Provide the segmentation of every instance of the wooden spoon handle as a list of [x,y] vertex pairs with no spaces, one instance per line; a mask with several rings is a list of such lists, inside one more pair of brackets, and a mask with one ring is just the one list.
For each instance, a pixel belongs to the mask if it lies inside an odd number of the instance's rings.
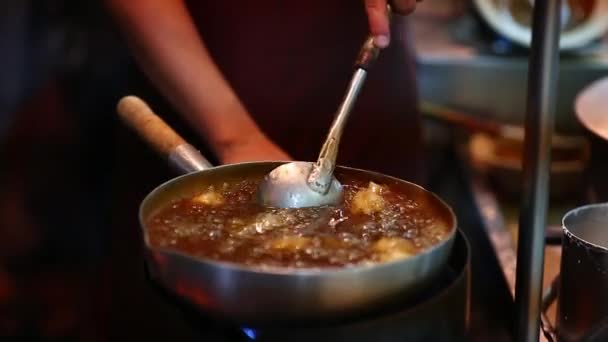
[[176,170],[181,173],[186,173],[208,169],[214,166],[197,150],[189,144],[163,120],[151,110],[151,108],[141,99],[135,96],[130,95],[121,99],[117,106],[117,112],[126,125],[130,126],[145,141],[155,150],[168,160],[169,164]]
[[122,98],[117,105],[117,111],[122,120],[158,152],[166,158],[179,146],[188,143],[169,126],[166,122],[153,112],[149,106],[141,99],[135,96],[130,95]]

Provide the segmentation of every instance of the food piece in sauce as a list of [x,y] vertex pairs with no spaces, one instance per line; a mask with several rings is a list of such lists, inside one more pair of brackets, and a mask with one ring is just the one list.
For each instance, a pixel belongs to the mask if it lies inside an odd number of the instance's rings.
[[384,191],[383,187],[373,182],[370,182],[368,187],[358,191],[353,198],[351,207],[351,211],[355,214],[364,213],[362,214],[370,215],[377,212],[382,211],[385,206],[385,201],[382,196],[382,192]]
[[224,203],[224,199],[222,195],[214,190],[211,186],[207,191],[197,196],[192,199],[193,202],[211,206],[218,206],[223,204]]
[[310,245],[311,241],[311,238],[296,236],[284,236],[270,241],[270,247],[273,249],[285,250],[294,251],[303,249]]
[[288,217],[284,213],[278,212],[270,212],[268,213],[262,213],[258,215],[252,223],[257,233],[263,233],[274,229],[278,227],[285,226],[288,221]]
[[374,252],[376,252],[380,262],[386,262],[395,260],[408,258],[416,254],[416,249],[412,241],[407,239],[399,238],[389,238],[383,237],[373,244],[373,248]]

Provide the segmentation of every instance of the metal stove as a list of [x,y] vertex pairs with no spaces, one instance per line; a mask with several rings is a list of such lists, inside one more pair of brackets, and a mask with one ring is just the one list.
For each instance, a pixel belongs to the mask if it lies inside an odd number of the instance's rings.
[[396,303],[393,307],[349,321],[321,322],[313,326],[305,326],[296,324],[273,327],[250,327],[218,318],[208,316],[176,298],[148,278],[148,284],[163,301],[174,308],[189,330],[188,335],[199,341],[348,341],[373,342],[407,341],[511,341],[511,328],[513,300],[488,236],[481,213],[477,205],[467,170],[454,151],[436,151],[436,164],[433,169],[442,170],[431,182],[429,188],[443,198],[454,210],[458,218],[460,232],[450,262],[448,270],[442,278],[437,280],[436,286],[411,302]]
[[278,326],[250,327],[213,317],[208,316],[174,297],[163,289],[154,284],[158,292],[170,303],[179,309],[181,315],[191,328],[206,341],[342,341],[373,342],[392,341],[467,341],[469,317],[469,294],[470,276],[469,272],[470,258],[470,248],[463,234],[458,235],[447,271],[436,281],[434,286],[415,299],[408,302],[397,303],[381,312],[372,313],[354,320],[329,322],[318,322],[314,325],[291,324]]

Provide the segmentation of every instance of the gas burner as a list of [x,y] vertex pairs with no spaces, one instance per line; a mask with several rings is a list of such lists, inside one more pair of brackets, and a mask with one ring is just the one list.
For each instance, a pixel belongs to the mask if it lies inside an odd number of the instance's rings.
[[243,327],[239,330],[241,330],[247,340],[252,341],[257,341],[257,340],[259,336],[259,332],[255,329],[244,327]]
[[306,341],[353,341],[357,342],[406,340],[411,341],[447,341],[462,340],[467,333],[469,301],[469,277],[470,252],[468,243],[463,234],[459,232],[446,270],[431,288],[414,300],[406,303],[396,303],[390,308],[386,308],[381,312],[372,313],[352,320],[339,322],[325,322],[311,326],[304,326],[300,323],[294,324],[285,324],[269,327],[250,326],[215,318],[209,317],[173,296],[167,291],[148,278],[153,285],[169,303],[178,308],[186,321],[205,336],[212,335],[217,339],[206,338],[207,341]]

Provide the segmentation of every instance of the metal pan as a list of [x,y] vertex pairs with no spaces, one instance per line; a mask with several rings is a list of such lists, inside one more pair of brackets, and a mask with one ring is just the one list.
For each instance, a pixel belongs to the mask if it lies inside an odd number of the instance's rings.
[[544,297],[543,304],[545,311],[556,299],[558,304],[557,320],[554,327],[545,313],[543,317],[543,328],[546,335],[551,341],[606,341],[608,337],[608,268],[608,202],[585,205],[574,209],[566,213],[562,221],[563,234],[560,273],[552,283]]
[[[467,144],[468,156],[474,168],[487,176],[491,183],[500,193],[510,199],[518,199],[521,195],[521,187],[523,175],[524,141],[524,127],[515,125],[506,124],[491,120],[481,119],[479,113],[460,111],[437,104],[426,102],[421,102],[421,109],[426,116],[450,124],[460,126],[471,133]],[[553,134],[551,146],[550,183],[550,193],[551,199],[556,200],[570,199],[574,196],[580,195],[585,186],[584,173],[589,163],[591,146],[586,137],[557,134]]]
[[176,199],[191,196],[199,189],[208,185],[245,177],[263,176],[282,162],[251,162],[213,167],[190,145],[181,138],[140,99],[129,95],[121,100],[117,108],[122,119],[171,163],[178,170],[186,174],[173,179],[159,186],[146,196],[140,206],[139,217],[144,240],[145,259],[151,279],[182,300],[200,309],[203,313],[244,324],[260,326],[269,323],[307,322],[361,315],[397,300],[406,300],[415,296],[431,284],[445,269],[456,234],[456,218],[451,208],[435,195],[415,184],[373,172],[338,166],[336,170],[336,178],[347,174],[362,175],[373,181],[398,186],[411,197],[431,205],[451,225],[451,232],[445,240],[433,247],[411,258],[369,266],[350,268],[278,270],[261,270],[235,264],[194,257],[169,249],[156,248],[150,245],[146,224],[148,218],[158,210]]

